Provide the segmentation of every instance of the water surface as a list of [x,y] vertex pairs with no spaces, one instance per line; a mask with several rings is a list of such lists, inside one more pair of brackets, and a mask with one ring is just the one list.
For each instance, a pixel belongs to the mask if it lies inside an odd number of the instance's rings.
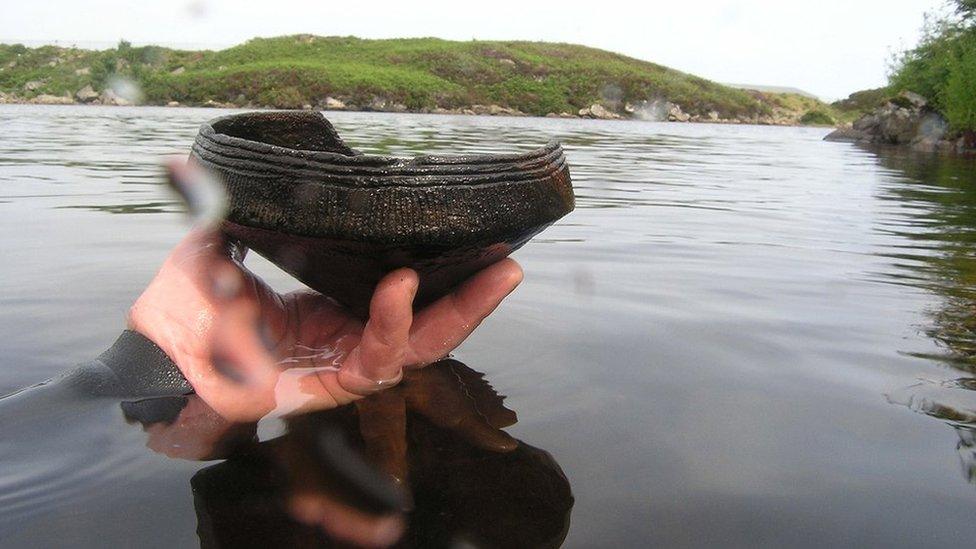
[[[577,210],[515,254],[527,273],[524,284],[455,354],[489,380],[519,417],[512,436],[549,452],[567,475],[575,498],[566,546],[845,545],[929,546],[970,543],[976,533],[973,349],[973,255],[976,250],[976,166],[965,160],[941,160],[822,142],[820,129],[604,121],[330,113],[346,142],[368,153],[400,154],[524,151],[556,138],[564,144],[576,187]],[[0,224],[3,252],[0,273],[0,394],[44,380],[105,350],[123,326],[125,311],[186,229],[181,207],[160,181],[161,156],[186,153],[199,124],[223,111],[196,109],[0,106]],[[64,539],[80,545],[194,546],[200,542],[189,479],[204,464],[170,459],[145,449],[145,435],[123,421],[118,403],[80,403],[68,409],[16,414],[14,438],[0,431],[0,538],[16,545],[50,545]],[[248,263],[281,291],[301,286],[254,256]]]

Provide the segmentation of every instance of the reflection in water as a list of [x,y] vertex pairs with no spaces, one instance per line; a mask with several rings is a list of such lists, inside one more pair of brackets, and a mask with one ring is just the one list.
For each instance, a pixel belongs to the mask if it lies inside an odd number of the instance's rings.
[[[483,547],[558,547],[566,536],[573,499],[567,479],[549,453],[513,439],[499,429],[515,424],[515,415],[479,373],[454,360],[446,360],[424,369],[410,372],[397,387],[343,408],[288,419],[286,435],[258,442],[256,424],[233,423],[220,418],[196,396],[160,398],[121,403],[127,420],[143,425],[150,448],[169,457],[196,460],[226,459],[196,472],[191,481],[201,543],[206,547],[329,545],[329,541],[315,523],[324,520],[347,520],[348,516],[328,511],[347,508],[371,515],[388,512],[392,503],[409,512],[409,526],[400,545],[410,547],[442,547],[462,542]],[[362,455],[377,469],[356,468]],[[327,511],[302,517],[307,508]],[[296,511],[305,524],[295,521]]]
[[[896,282],[925,288],[942,297],[939,307],[929,312],[931,323],[923,328],[946,354],[929,357],[940,360],[957,370],[970,374],[976,372],[976,256],[973,251],[976,240],[976,164],[975,159],[900,153],[882,148],[878,153],[880,165],[904,175],[909,181],[902,185],[887,187],[880,198],[896,202],[904,213],[905,221],[886,223],[881,230],[904,238],[911,243],[888,255],[903,268],[893,277]],[[939,381],[925,380],[887,395],[889,402],[906,406],[914,411],[946,421],[959,436],[958,449],[964,478],[976,485],[976,376]]]
[[177,202],[171,201],[158,201],[136,204],[93,205],[64,206],[59,207],[59,209],[84,209],[114,214],[134,214],[157,213],[169,213],[179,211],[179,206]]

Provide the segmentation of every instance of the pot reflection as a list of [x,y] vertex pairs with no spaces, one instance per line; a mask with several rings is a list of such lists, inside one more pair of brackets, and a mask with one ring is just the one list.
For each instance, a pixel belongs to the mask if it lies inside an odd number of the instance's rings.
[[196,460],[225,460],[196,472],[191,481],[201,543],[204,547],[341,545],[345,543],[415,547],[433,547],[463,544],[480,547],[559,547],[568,531],[573,498],[567,478],[549,453],[508,436],[502,429],[516,423],[516,417],[481,374],[455,360],[444,360],[426,368],[408,372],[400,385],[346,407],[289,418],[286,435],[259,442],[255,424],[232,423],[220,417],[195,396],[158,398],[122,403],[127,420],[143,425],[150,448],[169,457]]

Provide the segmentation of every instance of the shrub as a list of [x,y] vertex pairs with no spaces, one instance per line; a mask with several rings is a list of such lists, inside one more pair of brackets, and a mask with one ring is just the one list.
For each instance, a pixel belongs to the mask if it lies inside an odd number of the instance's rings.
[[800,124],[811,125],[834,125],[835,121],[831,116],[824,112],[819,110],[809,110],[800,119]]
[[916,47],[903,53],[895,60],[890,77],[890,87],[893,92],[908,90],[924,96],[932,107],[944,113],[952,128],[958,131],[976,130],[976,23],[973,16],[976,3],[970,0],[956,0],[956,15],[938,17],[927,14],[922,39]]
[[258,100],[260,103],[272,106],[276,108],[295,109],[300,108],[308,102],[301,92],[294,85],[280,88],[267,88],[258,95]]
[[858,91],[851,94],[845,99],[837,101],[831,104],[835,108],[842,111],[847,111],[861,113],[866,113],[873,110],[892,95],[890,89],[886,87]]
[[944,91],[944,113],[951,127],[958,130],[971,130],[976,128],[976,36],[969,36],[959,41],[957,54],[949,60],[949,72]]

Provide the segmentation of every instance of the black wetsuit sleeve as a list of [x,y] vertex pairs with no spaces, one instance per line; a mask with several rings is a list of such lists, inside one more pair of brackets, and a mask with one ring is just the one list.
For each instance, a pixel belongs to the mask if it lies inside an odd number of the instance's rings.
[[94,360],[69,373],[64,380],[76,386],[84,392],[97,396],[146,397],[184,395],[194,391],[173,361],[153,342],[138,332],[127,330],[122,333],[111,347]]

